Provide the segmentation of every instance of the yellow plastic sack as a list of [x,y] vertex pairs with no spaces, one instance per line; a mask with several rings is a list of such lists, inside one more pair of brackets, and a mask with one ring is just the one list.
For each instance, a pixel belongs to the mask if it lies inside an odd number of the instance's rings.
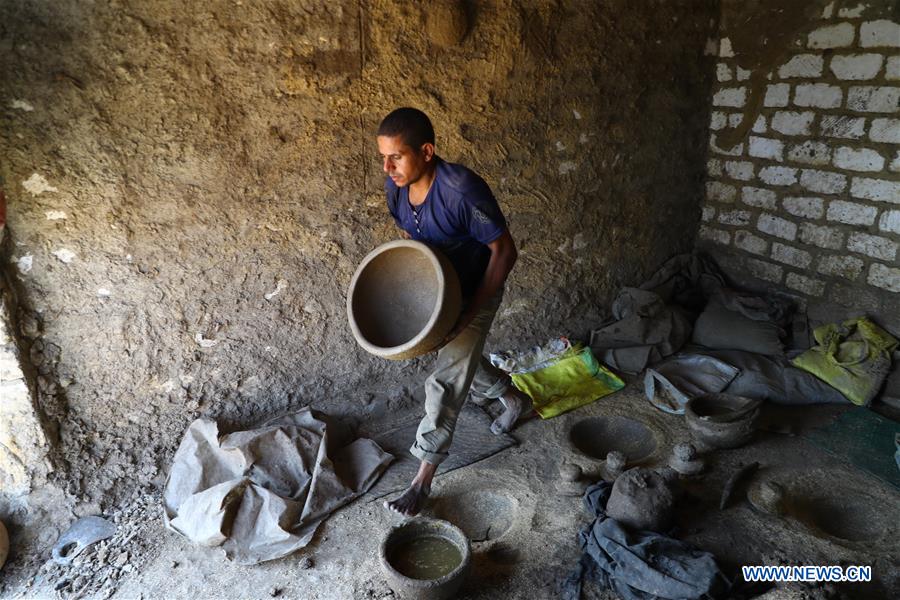
[[868,405],[878,392],[884,379],[890,370],[892,353],[899,341],[864,316],[839,324],[833,323],[818,327],[813,332],[817,345],[792,360],[793,365],[813,374],[841,392],[853,403],[862,406]]
[[561,357],[557,362],[533,372],[511,375],[514,385],[532,399],[536,412],[544,419],[551,418],[592,402],[624,387],[624,382],[612,372],[597,361],[589,348],[580,349],[576,348]]

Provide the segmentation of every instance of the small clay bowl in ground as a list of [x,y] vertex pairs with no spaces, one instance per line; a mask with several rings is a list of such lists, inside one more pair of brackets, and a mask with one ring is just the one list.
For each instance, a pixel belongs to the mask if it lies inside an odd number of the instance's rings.
[[761,401],[731,394],[715,393],[705,395],[689,400],[685,407],[685,419],[693,437],[697,442],[715,448],[736,448],[748,442],[752,437],[755,430],[755,424],[759,416]]
[[[390,530],[380,546],[380,561],[390,588],[403,600],[443,600],[455,597],[471,567],[471,552],[468,538],[458,527],[444,520],[420,517],[416,517],[405,521]],[[403,574],[395,566],[395,561],[398,551],[406,544],[423,537],[439,537],[449,542],[459,551],[461,559],[458,565],[448,573],[435,579],[416,579]]]

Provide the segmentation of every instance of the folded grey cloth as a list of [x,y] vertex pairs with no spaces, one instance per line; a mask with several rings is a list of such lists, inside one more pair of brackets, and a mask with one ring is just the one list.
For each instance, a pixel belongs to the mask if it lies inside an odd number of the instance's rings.
[[375,482],[393,458],[371,440],[361,438],[348,443],[349,431],[338,423],[329,423],[327,416],[306,408],[295,413],[277,418],[256,429],[235,432],[219,437],[218,424],[207,418],[196,419],[189,427],[175,455],[163,496],[166,525],[197,543],[208,546],[222,546],[228,558],[247,565],[285,556],[309,543],[319,525],[331,512],[366,492]]

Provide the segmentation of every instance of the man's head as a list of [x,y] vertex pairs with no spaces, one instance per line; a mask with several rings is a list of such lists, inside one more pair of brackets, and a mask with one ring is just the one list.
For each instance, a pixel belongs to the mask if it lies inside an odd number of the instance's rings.
[[383,168],[386,174],[391,177],[395,184],[401,187],[414,183],[433,168],[434,147],[435,137],[433,127],[428,117],[422,111],[404,106],[393,111],[384,118],[378,129],[378,147],[383,159]]

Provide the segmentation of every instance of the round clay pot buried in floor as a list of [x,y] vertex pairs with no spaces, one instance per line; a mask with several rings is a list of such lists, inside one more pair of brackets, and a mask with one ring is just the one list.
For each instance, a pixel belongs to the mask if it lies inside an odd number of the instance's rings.
[[887,524],[883,517],[883,507],[874,506],[866,496],[849,494],[844,491],[840,497],[819,496],[815,497],[796,497],[791,499],[791,506],[789,510],[792,516],[807,525],[820,537],[825,536],[851,542],[862,542],[877,541],[885,535]]
[[618,416],[600,416],[582,419],[574,424],[569,430],[569,442],[576,451],[595,460],[605,460],[609,452],[618,450],[624,454],[628,463],[633,464],[648,458],[656,451],[657,441],[651,430],[643,423],[634,419]]
[[450,522],[459,527],[473,543],[490,541],[500,538],[511,528],[516,515],[518,502],[510,497],[490,491],[474,491],[435,499],[433,509],[435,516]]

